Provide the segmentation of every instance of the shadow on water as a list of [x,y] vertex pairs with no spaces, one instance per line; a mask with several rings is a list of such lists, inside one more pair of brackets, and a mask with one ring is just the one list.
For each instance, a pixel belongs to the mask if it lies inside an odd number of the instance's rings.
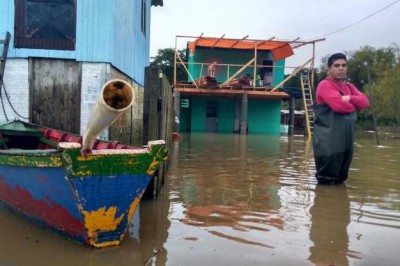
[[302,136],[269,136],[222,134],[192,134],[183,136],[183,141],[173,143],[170,166],[164,187],[159,198],[142,202],[127,236],[121,246],[99,250],[82,247],[46,232],[22,220],[3,209],[0,210],[1,235],[0,246],[0,265],[55,265],[119,265],[269,265],[397,265],[400,236],[400,140],[383,140],[380,147],[375,147],[372,134],[356,138],[355,151],[349,179],[345,185],[331,186],[318,186],[314,177],[315,170],[311,143]]

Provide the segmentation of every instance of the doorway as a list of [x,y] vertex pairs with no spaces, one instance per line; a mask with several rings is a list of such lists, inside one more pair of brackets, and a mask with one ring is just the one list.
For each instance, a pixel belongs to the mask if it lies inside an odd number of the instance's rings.
[[271,87],[273,84],[273,61],[271,60],[263,60],[263,67],[261,70],[261,78],[263,81],[263,85],[269,87]]
[[206,113],[205,128],[205,132],[212,132],[216,133],[218,128],[218,102],[212,101],[207,101],[206,106]]

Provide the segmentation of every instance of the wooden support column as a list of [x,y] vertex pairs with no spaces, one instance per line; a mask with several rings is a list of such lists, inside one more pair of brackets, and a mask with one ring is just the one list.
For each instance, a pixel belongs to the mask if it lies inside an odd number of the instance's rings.
[[[173,90],[167,79],[158,67],[146,67],[145,72],[145,79],[143,101],[143,145],[147,145],[149,140],[157,140],[162,139],[166,141],[167,149],[171,150],[173,124],[174,118],[174,113]],[[143,197],[147,199],[152,199],[157,197],[164,182],[169,162],[165,160],[160,166],[153,176],[152,180],[144,193]]]
[[180,123],[176,123],[175,119],[178,118],[180,121],[180,92],[174,92],[174,122],[173,131],[177,133],[181,132],[180,131]]
[[240,106],[240,101],[237,99],[235,99],[234,104],[234,127],[233,132],[235,133],[239,133],[240,131],[240,116],[239,112]]
[[256,85],[257,77],[257,44],[255,45],[254,54],[254,62],[253,77],[253,88],[255,88],[257,84]]
[[295,99],[292,95],[290,98],[289,105],[289,123],[288,134],[289,136],[294,134],[294,124],[295,116],[294,112],[295,108]]
[[247,134],[247,122],[248,104],[248,98],[246,93],[242,95],[241,113],[241,121],[240,134]]
[[159,123],[160,117],[159,112],[160,107],[158,102],[159,96],[160,98],[159,91],[161,90],[160,86],[159,75],[160,69],[156,67],[147,67],[145,77],[145,84],[143,106],[143,145],[147,145],[148,140],[154,140],[159,139]]

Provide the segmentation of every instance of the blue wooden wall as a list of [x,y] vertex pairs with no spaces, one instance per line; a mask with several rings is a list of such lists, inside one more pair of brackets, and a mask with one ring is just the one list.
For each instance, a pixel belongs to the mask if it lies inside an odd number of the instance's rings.
[[[150,20],[151,10],[151,0],[147,0],[146,31],[146,36],[141,31],[141,0],[77,0],[76,51],[45,50],[47,49],[14,49],[12,39],[8,55],[9,58],[18,58],[39,57],[50,58],[73,59],[82,62],[99,62],[110,63],[142,86],[144,82],[144,67],[149,65]],[[3,39],[8,30],[14,36],[14,0],[1,0],[0,11],[0,39]]]

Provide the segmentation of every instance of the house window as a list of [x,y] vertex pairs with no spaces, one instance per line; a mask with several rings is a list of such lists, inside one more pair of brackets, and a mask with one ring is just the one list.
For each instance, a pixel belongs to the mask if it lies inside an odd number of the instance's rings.
[[55,49],[56,50],[75,50],[76,28],[76,0],[15,0],[15,33],[14,46],[17,48]]
[[141,17],[141,30],[144,35],[146,35],[146,8],[147,10],[146,5],[146,0],[142,0]]

